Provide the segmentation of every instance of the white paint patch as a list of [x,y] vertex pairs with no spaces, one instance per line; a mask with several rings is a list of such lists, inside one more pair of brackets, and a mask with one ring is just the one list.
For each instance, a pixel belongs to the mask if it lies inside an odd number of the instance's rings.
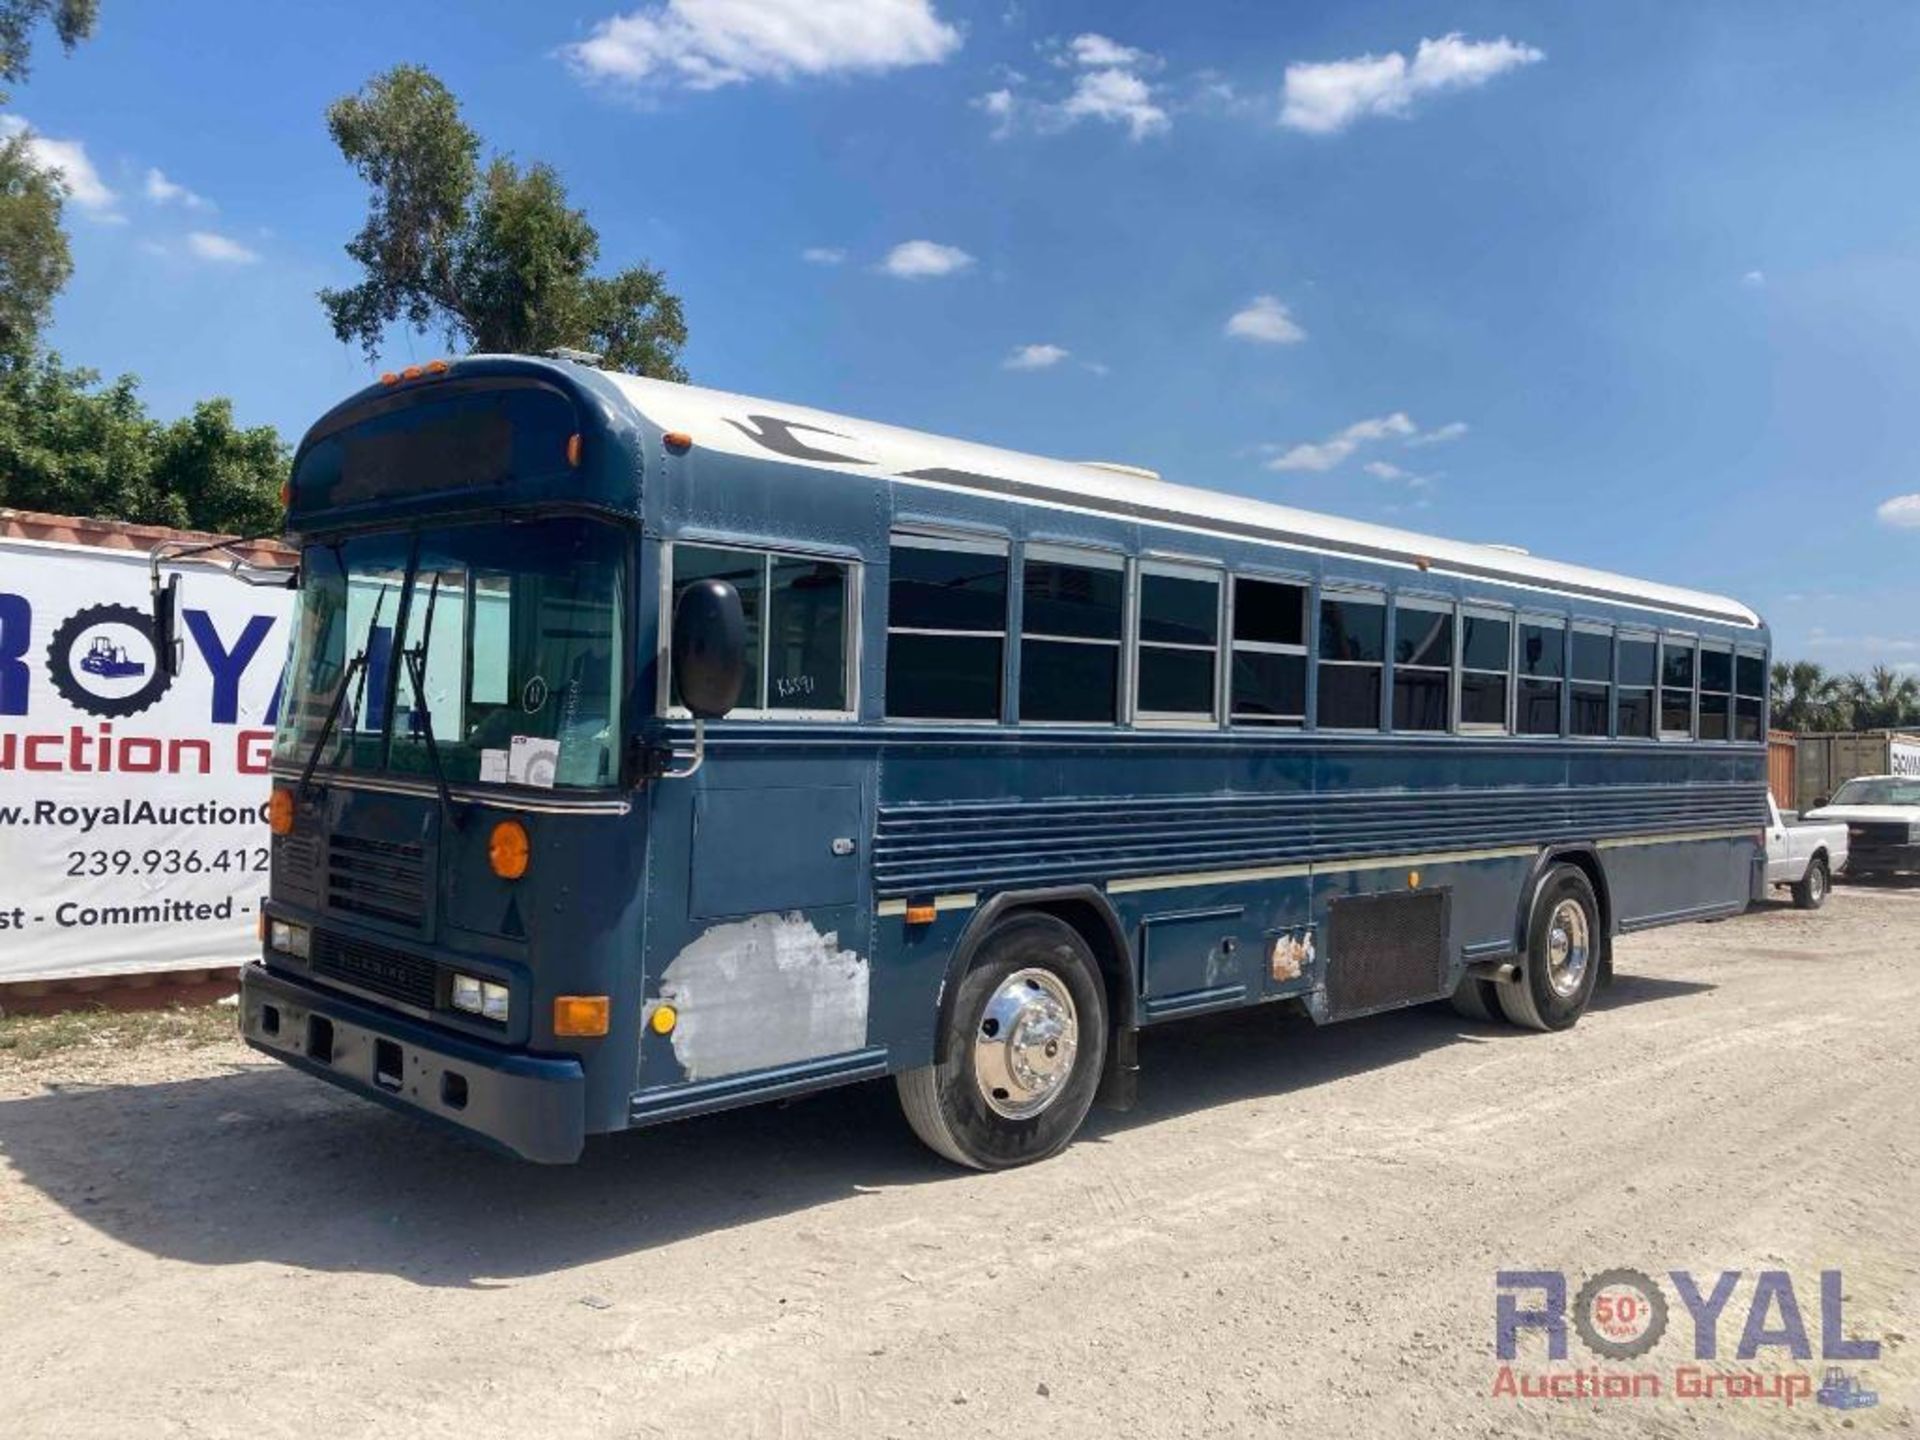
[[866,1045],[869,996],[869,963],[854,951],[839,948],[837,931],[822,933],[799,911],[758,916],[709,928],[675,957],[662,976],[660,998],[679,1012],[672,1038],[674,1053],[690,1080],[699,1081],[857,1050]]

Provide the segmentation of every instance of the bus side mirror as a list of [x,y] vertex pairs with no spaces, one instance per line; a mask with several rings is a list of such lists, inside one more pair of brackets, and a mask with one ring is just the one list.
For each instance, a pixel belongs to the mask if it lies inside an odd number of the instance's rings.
[[702,579],[689,584],[681,594],[674,608],[671,648],[671,670],[678,699],[699,720],[723,718],[737,703],[746,673],[746,625],[741,598],[734,586],[720,579]]
[[178,676],[180,669],[181,646],[177,634],[179,575],[174,573],[161,580],[156,576],[152,591],[151,636],[159,669],[168,676]]

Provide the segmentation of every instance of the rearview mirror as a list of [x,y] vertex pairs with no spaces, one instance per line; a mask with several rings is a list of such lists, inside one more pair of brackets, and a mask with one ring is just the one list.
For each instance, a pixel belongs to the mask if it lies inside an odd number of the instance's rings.
[[722,719],[736,704],[745,678],[746,650],[746,626],[741,598],[734,586],[720,579],[703,579],[690,583],[679,596],[674,609],[671,648],[671,671],[679,700],[696,719]]
[[175,572],[162,581],[156,576],[152,591],[151,636],[158,668],[169,677],[179,674],[181,649],[177,636],[178,598],[180,576]]

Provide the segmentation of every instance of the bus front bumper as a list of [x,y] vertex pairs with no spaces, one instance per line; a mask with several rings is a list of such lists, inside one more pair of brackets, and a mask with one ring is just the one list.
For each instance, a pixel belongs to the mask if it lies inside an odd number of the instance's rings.
[[241,1030],[247,1043],[260,1051],[403,1113],[434,1120],[535,1163],[563,1164],[579,1159],[585,1135],[585,1076],[577,1060],[496,1050],[267,970],[256,961],[242,971],[240,993]]

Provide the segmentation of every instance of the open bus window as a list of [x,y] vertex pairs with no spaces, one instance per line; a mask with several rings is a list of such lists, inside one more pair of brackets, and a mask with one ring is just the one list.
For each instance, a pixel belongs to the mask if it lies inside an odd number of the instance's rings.
[[1655,699],[1657,677],[1657,643],[1652,636],[1634,637],[1622,634],[1619,641],[1619,666],[1617,704],[1617,734],[1623,738],[1653,738],[1656,732]]
[[1609,734],[1613,649],[1612,632],[1604,628],[1575,625],[1571,635],[1571,686],[1570,727],[1572,735],[1582,737],[1605,737]]
[[1561,733],[1561,697],[1565,671],[1566,632],[1563,624],[1552,621],[1525,621],[1518,628],[1516,700],[1518,734],[1557,736]]
[[850,599],[849,566],[842,562],[793,555],[679,543],[672,549],[672,592],[676,603],[687,585],[698,579],[725,579],[740,595],[747,630],[746,677],[735,713],[744,715],[800,712],[837,715],[851,710],[849,663]]
[[1026,551],[1022,589],[1024,612],[1021,644],[1020,719],[1041,722],[1115,723],[1117,719],[1125,582],[1124,563],[1119,556],[1034,546]]
[[1244,577],[1234,580],[1230,719],[1236,724],[1304,725],[1306,710],[1306,621],[1308,594],[1306,586]]
[[1414,732],[1443,732],[1451,728],[1451,698],[1454,651],[1454,617],[1452,605],[1406,598],[1396,601],[1394,619],[1393,729]]
[[1323,594],[1320,607],[1317,722],[1324,729],[1380,729],[1385,648],[1385,605],[1381,598]]
[[1142,719],[1210,722],[1217,717],[1216,701],[1220,598],[1220,577],[1204,571],[1161,565],[1143,565],[1140,580],[1136,693],[1136,714]]
[[1506,729],[1508,722],[1509,687],[1511,682],[1513,622],[1511,616],[1469,611],[1462,614],[1462,670],[1460,686],[1460,720],[1463,728]]
[[1696,671],[1696,643],[1692,638],[1669,635],[1661,638],[1660,699],[1660,734],[1666,738],[1691,738],[1694,732],[1693,708]]
[[1764,653],[1741,650],[1736,659],[1735,739],[1744,742],[1759,742],[1763,737],[1763,719],[1767,693],[1767,663]]
[[1000,718],[1009,590],[1007,546],[1002,541],[895,536],[890,552],[886,709],[888,717],[924,720],[994,721]]

